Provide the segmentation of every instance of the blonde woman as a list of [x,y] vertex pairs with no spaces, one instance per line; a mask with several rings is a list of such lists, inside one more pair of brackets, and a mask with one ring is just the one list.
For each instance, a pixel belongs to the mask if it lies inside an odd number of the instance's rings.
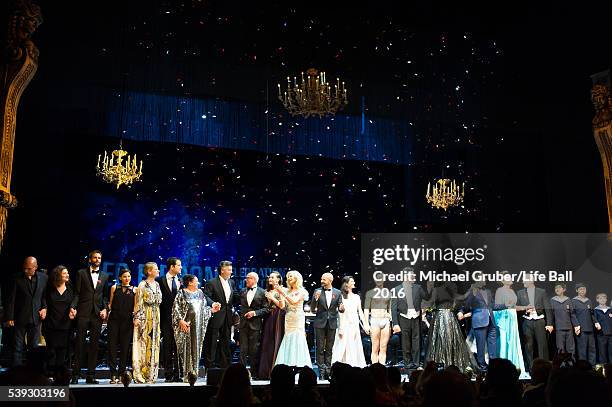
[[287,285],[287,290],[277,285],[276,290],[284,300],[286,312],[285,317],[285,333],[277,354],[275,365],[284,364],[284,365],[300,367],[306,366],[312,367],[305,331],[305,314],[303,308],[304,302],[308,300],[308,293],[303,287],[303,279],[301,275],[298,271],[292,270],[287,273],[286,277]]
[[144,266],[145,279],[137,286],[134,307],[133,324],[134,322],[133,345],[133,378],[136,383],[155,383],[157,379],[158,373],[160,339],[160,306],[162,299],[162,293],[159,285],[155,280],[159,273],[158,265],[153,262],[148,262]]

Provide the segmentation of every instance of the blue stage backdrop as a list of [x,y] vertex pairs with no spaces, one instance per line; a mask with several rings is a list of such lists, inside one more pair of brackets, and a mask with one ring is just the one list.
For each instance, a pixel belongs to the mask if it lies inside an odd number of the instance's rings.
[[211,147],[313,156],[341,159],[376,161],[403,164],[412,162],[412,146],[413,138],[412,125],[406,120],[395,120],[362,116],[351,116],[340,114],[323,118],[309,118],[293,117],[281,110],[280,102],[275,99],[271,102],[273,107],[266,110],[266,103],[254,103],[162,95],[138,92],[128,92],[123,95],[115,91],[106,99],[108,116],[105,125],[107,135],[117,136],[121,133],[129,140],[181,143]]
[[133,272],[133,283],[142,279],[142,265],[148,261],[156,261],[161,266],[169,256],[181,257],[185,273],[195,274],[203,281],[215,276],[215,266],[222,260],[233,260],[236,281],[241,288],[246,272],[255,271],[260,275],[260,286],[271,271],[279,271],[284,276],[288,269],[297,269],[302,273],[308,288],[319,284],[320,273],[331,270],[339,279],[343,274],[359,275],[359,240],[361,231],[394,231],[406,224],[405,167],[387,163],[271,154],[266,159],[266,154],[255,151],[235,151],[183,145],[176,146],[158,143],[131,143],[129,150],[144,158],[142,183],[118,190],[90,176],[86,181],[90,186],[86,200],[76,199],[69,210],[80,219],[81,253],[96,247],[102,250],[105,271],[114,275],[125,265]]

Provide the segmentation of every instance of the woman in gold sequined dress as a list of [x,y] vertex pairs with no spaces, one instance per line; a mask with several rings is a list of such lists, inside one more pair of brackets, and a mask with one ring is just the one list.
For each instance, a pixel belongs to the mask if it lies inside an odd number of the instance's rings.
[[159,270],[157,264],[153,262],[149,262],[144,265],[144,272],[146,279],[139,284],[136,293],[134,309],[134,319],[133,350],[132,354],[133,360],[133,378],[136,383],[155,383],[158,377],[160,337],[160,314],[159,307],[162,300],[161,289],[155,279],[159,274]]

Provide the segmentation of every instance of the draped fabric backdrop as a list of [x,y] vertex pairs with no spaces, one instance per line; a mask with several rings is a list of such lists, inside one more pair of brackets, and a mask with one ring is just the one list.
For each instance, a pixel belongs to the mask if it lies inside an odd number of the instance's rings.
[[117,136],[122,132],[124,138],[132,140],[180,143],[209,147],[244,150],[253,150],[272,153],[306,155],[340,159],[348,159],[406,164],[412,160],[412,138],[411,125],[406,121],[382,118],[378,119],[339,114],[334,117],[312,118],[292,117],[286,112],[267,110],[265,104],[244,103],[210,98],[182,97],[140,92],[126,92],[124,99],[120,92],[115,91],[105,97],[107,117],[104,124],[106,135]]

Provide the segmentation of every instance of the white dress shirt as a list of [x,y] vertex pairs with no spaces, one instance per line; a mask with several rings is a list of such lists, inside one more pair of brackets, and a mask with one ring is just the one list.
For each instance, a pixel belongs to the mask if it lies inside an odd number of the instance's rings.
[[[165,275],[168,285],[169,290],[172,291],[172,280],[173,278],[171,274],[170,273],[166,273],[166,275]],[[177,293],[180,288],[180,280],[177,275],[176,278],[176,283]]]
[[91,279],[92,279],[94,290],[96,289],[100,274],[99,268],[95,273],[92,273],[92,269],[90,268],[89,270]]
[[327,307],[329,308],[331,303],[332,297],[332,293],[331,289],[328,291],[324,290],[326,301]]
[[225,294],[226,302],[227,303],[229,303],[230,298],[231,294],[231,288],[228,281],[222,277],[220,275],[219,277]]
[[256,292],[257,287],[253,287],[253,289],[251,289],[247,288],[247,302],[250,308],[253,299]]

